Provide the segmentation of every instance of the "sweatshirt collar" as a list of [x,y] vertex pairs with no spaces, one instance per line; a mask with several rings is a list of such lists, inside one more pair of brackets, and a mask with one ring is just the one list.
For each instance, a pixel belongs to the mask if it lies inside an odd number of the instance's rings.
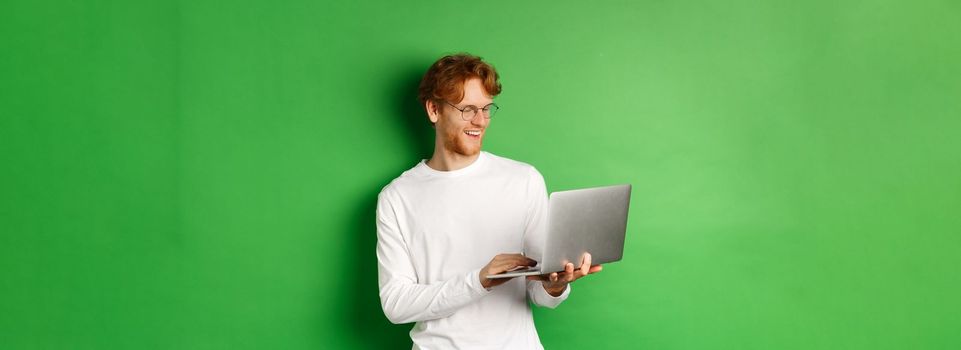
[[420,161],[415,168],[418,172],[428,176],[437,177],[444,177],[446,178],[462,176],[473,172],[477,169],[483,166],[489,156],[486,151],[481,151],[476,159],[472,163],[465,167],[460,169],[448,171],[441,171],[432,168],[426,164],[427,158]]

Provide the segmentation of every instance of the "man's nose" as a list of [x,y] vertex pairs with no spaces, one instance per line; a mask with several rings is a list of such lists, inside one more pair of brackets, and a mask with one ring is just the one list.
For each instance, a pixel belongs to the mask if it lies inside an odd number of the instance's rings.
[[479,126],[485,126],[489,123],[489,119],[484,111],[477,111],[474,116],[470,121],[472,125]]

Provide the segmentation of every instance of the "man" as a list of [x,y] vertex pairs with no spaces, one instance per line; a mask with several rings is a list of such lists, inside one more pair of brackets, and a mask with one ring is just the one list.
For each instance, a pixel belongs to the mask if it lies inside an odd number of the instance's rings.
[[547,206],[547,193],[543,178],[532,166],[481,151],[482,141],[497,109],[492,99],[502,91],[495,69],[475,55],[459,54],[441,58],[428,69],[420,83],[419,96],[436,133],[434,153],[429,160],[422,161],[386,186],[379,195],[377,209],[377,251],[381,305],[392,323],[418,322],[410,332],[414,349],[483,348],[510,349],[541,349],[528,299],[538,306],[554,308],[569,296],[570,283],[581,277],[601,270],[601,266],[591,266],[589,253],[579,268],[569,263],[564,272],[524,279],[489,279],[485,276],[536,264],[535,260],[518,253],[527,245],[544,247]]

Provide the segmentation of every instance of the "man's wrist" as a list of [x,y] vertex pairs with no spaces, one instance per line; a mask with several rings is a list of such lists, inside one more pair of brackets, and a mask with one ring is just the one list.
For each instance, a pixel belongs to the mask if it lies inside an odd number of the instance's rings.
[[546,292],[550,295],[554,297],[558,297],[563,294],[567,287],[567,284],[562,284],[558,286],[549,286],[545,283],[543,283],[543,286]]
[[479,282],[481,287],[487,290],[491,288],[487,285],[490,284],[490,280],[485,277],[483,269],[478,272],[478,276]]

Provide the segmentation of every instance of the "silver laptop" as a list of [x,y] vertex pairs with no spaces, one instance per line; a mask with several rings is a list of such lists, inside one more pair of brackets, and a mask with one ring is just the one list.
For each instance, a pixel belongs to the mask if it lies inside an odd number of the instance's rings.
[[[576,270],[580,265],[583,254],[588,251],[592,257],[592,265],[614,262],[622,259],[631,189],[631,184],[619,185],[555,192],[550,195],[549,206],[548,230],[545,244],[537,266],[510,271],[499,274],[485,276],[489,278],[503,278],[533,275],[540,275],[563,271],[568,262],[573,263]],[[525,247],[525,253],[536,259],[531,253],[536,247]]]

